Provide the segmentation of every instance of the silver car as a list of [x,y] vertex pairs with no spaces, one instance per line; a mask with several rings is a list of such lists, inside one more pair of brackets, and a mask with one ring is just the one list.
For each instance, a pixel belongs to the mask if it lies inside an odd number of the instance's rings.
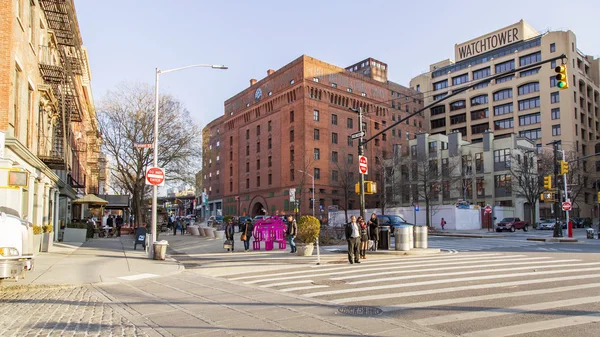
[[553,219],[542,219],[539,224],[538,229],[543,230],[553,230],[556,223],[557,222]]

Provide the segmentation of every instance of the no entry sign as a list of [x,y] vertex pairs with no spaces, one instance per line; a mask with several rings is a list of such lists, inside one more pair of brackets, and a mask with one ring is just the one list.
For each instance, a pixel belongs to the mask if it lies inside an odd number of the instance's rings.
[[359,156],[359,173],[364,174],[368,174],[368,165],[367,158],[364,156]]
[[146,184],[148,185],[163,186],[164,184],[165,176],[164,171],[160,168],[156,167],[152,167],[147,169],[146,174]]

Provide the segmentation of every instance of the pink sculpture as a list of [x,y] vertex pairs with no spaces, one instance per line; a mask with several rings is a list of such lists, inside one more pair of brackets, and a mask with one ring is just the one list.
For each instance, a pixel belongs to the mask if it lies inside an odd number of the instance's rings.
[[287,242],[286,237],[287,226],[281,218],[275,216],[267,219],[257,221],[255,224],[253,234],[254,239],[253,244],[253,250],[260,250],[261,241],[265,241],[265,250],[269,251],[273,249],[274,242],[278,242],[280,250],[285,250]]

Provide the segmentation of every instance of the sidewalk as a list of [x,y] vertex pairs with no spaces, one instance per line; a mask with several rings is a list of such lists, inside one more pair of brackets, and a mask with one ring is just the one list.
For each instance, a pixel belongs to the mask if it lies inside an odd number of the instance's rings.
[[170,275],[179,272],[184,269],[178,262],[169,257],[164,261],[159,261],[148,259],[146,254],[139,244],[137,252],[133,250],[134,236],[122,236],[118,238],[110,238],[92,239],[84,243],[71,243],[55,242],[50,252],[37,255],[34,260],[34,270],[25,273],[25,279],[21,279],[17,282],[10,280],[0,282],[0,286],[25,285],[30,284],[34,285],[49,284],[76,285],[95,283],[105,283],[129,281],[150,277]]

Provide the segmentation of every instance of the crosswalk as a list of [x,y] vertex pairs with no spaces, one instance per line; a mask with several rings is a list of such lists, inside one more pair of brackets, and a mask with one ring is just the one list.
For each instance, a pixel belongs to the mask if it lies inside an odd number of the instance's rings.
[[338,306],[357,305],[375,306],[382,310],[385,316],[402,319],[458,335],[474,337],[529,336],[553,335],[559,336],[570,335],[589,336],[589,328],[600,322],[600,265],[597,259],[588,261],[566,255],[550,256],[510,253],[479,252],[473,253],[442,254],[435,256],[376,258],[365,260],[359,265],[340,264],[302,265],[294,268],[256,272],[235,273],[224,276],[231,281],[314,299],[324,300]]
[[536,249],[547,244],[546,242],[511,239],[495,238],[462,238],[440,237],[429,238],[428,244],[430,248],[438,248],[443,250],[464,252],[511,248],[525,248]]

